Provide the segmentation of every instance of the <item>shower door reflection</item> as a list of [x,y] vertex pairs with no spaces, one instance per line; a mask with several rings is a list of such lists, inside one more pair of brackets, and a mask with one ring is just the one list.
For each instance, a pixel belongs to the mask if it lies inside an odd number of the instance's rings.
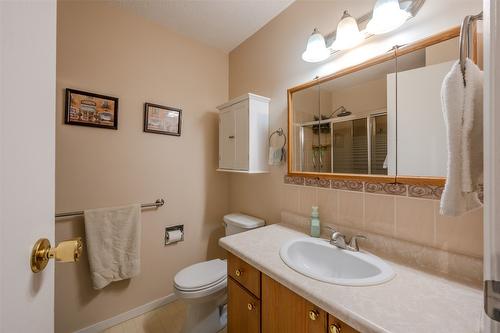
[[388,175],[387,161],[387,116],[385,112],[376,112],[363,117],[351,117],[328,119],[301,124],[300,129],[300,171],[307,172],[362,174],[379,174]]
[[396,68],[394,58],[383,61],[346,74],[339,74],[327,80],[289,91],[289,123],[291,132],[290,161],[289,172],[314,174],[395,175],[394,161],[395,143],[395,81],[387,79],[394,77]]

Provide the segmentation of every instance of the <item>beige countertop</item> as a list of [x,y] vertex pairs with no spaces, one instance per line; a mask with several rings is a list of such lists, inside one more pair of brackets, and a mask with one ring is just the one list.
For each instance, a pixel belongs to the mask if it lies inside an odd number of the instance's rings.
[[292,226],[281,224],[274,224],[265,227],[226,237],[220,239],[219,244],[233,254],[241,258],[267,275],[301,296],[342,320],[363,333],[376,332],[409,333],[413,332],[454,333],[479,333],[482,308],[482,291],[438,276],[386,260],[396,272],[396,277],[390,281],[381,285],[361,287],[352,287],[329,284],[312,279],[292,270],[280,259],[279,248],[289,240],[308,236]]

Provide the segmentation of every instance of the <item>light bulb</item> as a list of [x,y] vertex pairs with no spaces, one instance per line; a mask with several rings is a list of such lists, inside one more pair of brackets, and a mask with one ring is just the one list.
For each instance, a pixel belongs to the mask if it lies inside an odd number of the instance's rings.
[[398,28],[406,22],[411,15],[406,11],[401,9],[398,0],[377,0],[377,1],[374,7],[372,19],[368,23],[367,27],[367,31],[372,34],[381,34],[389,32],[394,30]]
[[318,62],[322,61],[326,59],[330,56],[330,50],[326,48],[326,44],[323,36],[316,27],[308,40],[306,49],[302,55],[302,59],[307,62]]
[[363,39],[358,27],[357,21],[350,15],[349,15],[348,11],[345,10],[340,22],[338,24],[336,34],[336,39],[331,48],[335,50],[343,50],[351,48],[360,44]]

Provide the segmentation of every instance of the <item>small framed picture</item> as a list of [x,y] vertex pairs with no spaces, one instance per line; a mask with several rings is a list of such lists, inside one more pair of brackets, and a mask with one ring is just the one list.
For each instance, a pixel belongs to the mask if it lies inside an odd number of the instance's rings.
[[67,124],[105,128],[117,130],[118,126],[118,98],[107,96],[71,89],[66,89],[65,122]]
[[149,103],[145,103],[144,110],[144,132],[177,136],[181,136],[181,118],[182,110],[180,109],[164,106]]

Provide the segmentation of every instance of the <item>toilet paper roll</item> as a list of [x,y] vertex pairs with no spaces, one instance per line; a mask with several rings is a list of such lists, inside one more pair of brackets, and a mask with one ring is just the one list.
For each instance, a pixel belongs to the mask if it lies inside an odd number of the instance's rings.
[[182,240],[183,232],[180,230],[171,230],[173,231],[168,231],[166,237],[166,244],[169,244],[177,242],[181,240]]

